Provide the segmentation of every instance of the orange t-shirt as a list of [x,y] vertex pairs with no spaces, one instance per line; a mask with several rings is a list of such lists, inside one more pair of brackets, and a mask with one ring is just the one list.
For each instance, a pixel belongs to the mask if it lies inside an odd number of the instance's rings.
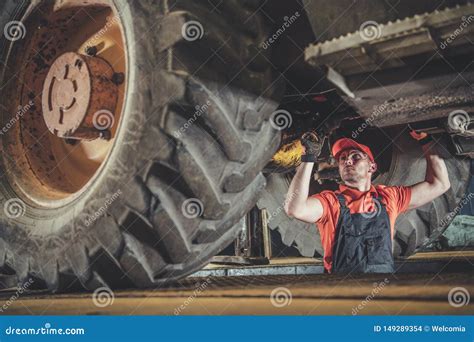
[[338,200],[336,194],[342,193],[343,194],[351,214],[368,212],[372,212],[376,210],[372,194],[377,193],[381,196],[381,201],[385,206],[388,214],[391,228],[391,235],[393,240],[394,232],[395,222],[398,215],[407,210],[411,199],[411,187],[397,186],[371,185],[370,191],[362,192],[357,189],[351,188],[344,185],[339,185],[339,191],[326,191],[310,196],[318,199],[321,203],[323,207],[323,214],[319,220],[315,222],[319,230],[324,251],[324,266],[329,273],[332,267],[332,257],[335,240],[336,227],[339,219],[340,211],[340,205]]

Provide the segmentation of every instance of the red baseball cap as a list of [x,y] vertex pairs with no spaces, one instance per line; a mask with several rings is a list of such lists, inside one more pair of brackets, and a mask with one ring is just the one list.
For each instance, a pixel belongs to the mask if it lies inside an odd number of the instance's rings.
[[341,138],[334,143],[332,147],[332,154],[337,160],[341,152],[348,149],[356,149],[361,151],[367,154],[372,162],[375,162],[373,155],[369,147],[365,145],[358,143],[355,141],[349,138]]

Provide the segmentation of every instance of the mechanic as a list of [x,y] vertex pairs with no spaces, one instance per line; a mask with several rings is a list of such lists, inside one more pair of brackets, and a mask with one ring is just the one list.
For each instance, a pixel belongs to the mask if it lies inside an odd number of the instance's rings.
[[398,186],[372,185],[371,178],[378,168],[373,155],[369,147],[348,138],[339,139],[332,145],[332,153],[338,163],[338,169],[342,181],[338,191],[325,191],[309,196],[309,186],[314,164],[321,151],[322,142],[314,133],[309,132],[302,135],[301,142],[305,151],[302,157],[302,163],[298,166],[285,200],[285,211],[287,215],[308,223],[316,223],[319,230],[324,251],[324,265],[326,273],[391,273],[395,271],[392,249],[395,222],[398,215],[406,211],[419,207],[432,201],[451,187],[445,162],[435,151],[433,139],[425,133],[411,132],[412,137],[420,142],[427,164],[425,180],[412,186]]

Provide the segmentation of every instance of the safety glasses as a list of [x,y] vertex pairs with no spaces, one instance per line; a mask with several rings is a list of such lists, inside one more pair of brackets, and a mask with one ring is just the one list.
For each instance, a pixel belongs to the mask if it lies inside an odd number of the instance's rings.
[[338,161],[339,164],[345,164],[347,160],[351,160],[353,164],[360,160],[367,159],[368,155],[360,151],[356,150],[351,150],[349,151],[345,151],[340,154]]

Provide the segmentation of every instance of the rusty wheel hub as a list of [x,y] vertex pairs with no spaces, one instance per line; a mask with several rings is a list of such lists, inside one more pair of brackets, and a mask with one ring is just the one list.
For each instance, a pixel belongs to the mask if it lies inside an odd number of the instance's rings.
[[114,76],[114,70],[105,60],[99,57],[86,56],[73,52],[67,52],[58,57],[51,66],[44,83],[42,97],[43,117],[50,132],[61,138],[92,140],[98,138],[110,138],[111,129],[114,123],[114,113],[117,104],[118,92],[117,86],[112,80]]

